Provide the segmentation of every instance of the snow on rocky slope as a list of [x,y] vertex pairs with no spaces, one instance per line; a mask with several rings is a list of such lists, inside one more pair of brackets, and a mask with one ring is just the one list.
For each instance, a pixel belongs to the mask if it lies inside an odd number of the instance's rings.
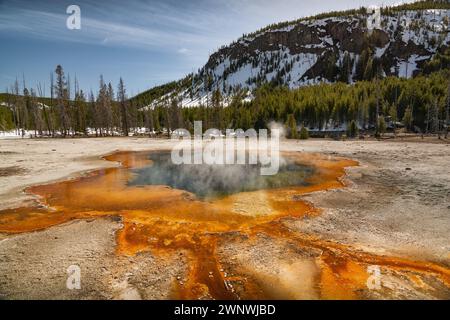
[[372,61],[376,59],[381,62],[384,75],[410,78],[419,72],[422,66],[433,57],[440,48],[450,46],[450,35],[449,30],[450,10],[442,9],[382,12],[380,24],[373,30],[366,27],[370,14],[359,11],[353,14],[318,19],[313,18],[284,23],[282,27],[269,27],[250,35],[245,35],[233,43],[220,49],[211,55],[206,65],[190,78],[185,85],[153,101],[151,106],[177,97],[184,107],[199,105],[207,105],[215,91],[219,91],[227,103],[235,93],[242,90],[249,92],[264,83],[273,82],[295,88],[307,85],[340,80],[350,83],[361,80],[361,59]]

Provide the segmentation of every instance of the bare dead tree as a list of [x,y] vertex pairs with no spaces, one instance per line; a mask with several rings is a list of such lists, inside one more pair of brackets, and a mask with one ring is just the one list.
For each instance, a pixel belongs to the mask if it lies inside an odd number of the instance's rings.
[[167,130],[167,137],[170,138],[171,121],[169,113],[169,107],[167,106],[164,107],[165,111],[165,126]]
[[35,90],[34,89],[30,89],[31,95],[31,115],[32,115],[35,134],[35,137],[41,136],[43,135],[44,123],[45,122],[43,118],[45,108],[45,104],[44,103],[39,101]]
[[[47,134],[50,134],[51,130],[50,121],[48,111],[46,107],[45,103],[42,103],[42,107],[43,119],[45,123],[47,130]],[[40,81],[37,85],[37,89],[38,95],[41,99],[45,97],[45,89],[43,89],[41,84]]]
[[16,110],[15,104],[13,103],[15,98],[13,94],[13,87],[11,87],[11,91],[7,86],[6,91],[6,104],[8,108],[12,111],[13,119],[13,123],[15,131],[17,132]]
[[19,104],[21,103],[21,98],[19,95],[19,84],[17,78],[16,78],[13,89],[14,95],[14,108],[16,116],[17,125],[16,126],[16,134],[20,135],[19,134],[20,129],[21,130],[22,125],[20,113],[20,108]]
[[75,135],[73,123],[73,114],[72,116],[73,111],[73,107],[71,103],[71,80],[69,72],[67,75],[67,79],[66,84],[67,82],[66,89],[66,114],[67,126],[68,134],[73,137]]
[[89,100],[90,112],[92,121],[92,125],[94,128],[95,132],[95,136],[98,137],[99,133],[99,124],[100,126],[99,117],[99,113],[97,104],[95,99],[94,94],[91,89],[89,96]]
[[123,135],[128,136],[129,134],[128,113],[127,108],[126,95],[126,91],[124,83],[122,78],[120,78],[119,82],[117,96],[118,94],[117,99],[120,105],[121,119],[122,127],[122,131]]
[[446,106],[445,124],[444,129],[445,127],[445,139],[449,138],[448,137],[449,127],[448,128],[450,121],[450,81],[449,81],[447,97]]
[[377,137],[380,133],[379,120],[380,100],[380,88],[378,74],[377,72],[376,79],[376,109],[375,122],[376,122],[375,126],[376,130],[376,133]]
[[114,136],[116,130],[118,125],[118,118],[119,118],[115,102],[114,91],[112,84],[109,81],[107,88],[107,98],[108,106],[110,110],[109,113],[110,113],[109,126],[111,129],[111,135]]
[[50,109],[49,122],[51,130],[51,136],[54,137],[55,135],[55,126],[53,125],[54,107],[54,79],[53,72],[50,72]]

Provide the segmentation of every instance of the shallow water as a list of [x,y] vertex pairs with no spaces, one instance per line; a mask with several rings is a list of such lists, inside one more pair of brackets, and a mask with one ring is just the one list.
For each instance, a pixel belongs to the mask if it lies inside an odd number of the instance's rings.
[[133,170],[136,175],[127,185],[132,186],[155,185],[166,185],[176,189],[186,190],[193,193],[199,198],[210,198],[224,196],[244,192],[254,191],[264,189],[272,189],[297,186],[306,186],[310,184],[306,181],[314,174],[314,167],[298,163],[289,158],[284,158],[280,165],[278,173],[272,176],[264,176],[260,174],[261,164],[252,165],[248,164],[243,165],[235,164],[228,165],[188,164],[175,165],[171,160],[169,152],[154,152],[149,155],[150,164],[142,168]]

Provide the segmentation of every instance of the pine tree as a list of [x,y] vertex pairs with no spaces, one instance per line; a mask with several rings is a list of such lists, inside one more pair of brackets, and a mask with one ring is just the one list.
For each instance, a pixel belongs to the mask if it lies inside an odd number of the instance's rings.
[[61,65],[58,65],[55,71],[56,75],[56,79],[55,90],[57,102],[60,118],[60,130],[63,137],[66,137],[68,129],[67,109],[68,91],[63,69]]
[[396,124],[398,120],[397,109],[397,107],[393,104],[392,104],[389,109],[389,115],[391,119],[391,121],[393,125],[393,131],[395,137],[396,135]]
[[358,131],[359,131],[357,124],[355,120],[352,120],[350,123],[349,128],[347,133],[349,137],[354,138],[358,135]]
[[404,113],[404,115],[402,121],[405,126],[405,127],[407,130],[411,130],[412,129],[413,119],[412,111],[411,107],[407,107],[407,108]]
[[369,52],[365,49],[364,49],[359,57],[358,61],[357,62],[355,72],[356,72],[355,77],[358,80],[363,80],[365,72],[366,72],[367,66],[370,56]]
[[350,83],[351,81],[352,67],[352,61],[350,56],[348,52],[345,52],[342,62],[340,66],[340,70],[339,81],[346,83]]
[[300,138],[301,140],[305,140],[309,138],[309,133],[305,126],[302,126],[300,132]]
[[288,133],[289,131],[288,137],[291,139],[296,139],[298,138],[297,125],[295,118],[293,114],[289,114],[286,122],[286,126],[288,129]]
[[379,117],[378,124],[378,132],[381,137],[386,131],[386,123],[384,117],[380,116],[382,117]]

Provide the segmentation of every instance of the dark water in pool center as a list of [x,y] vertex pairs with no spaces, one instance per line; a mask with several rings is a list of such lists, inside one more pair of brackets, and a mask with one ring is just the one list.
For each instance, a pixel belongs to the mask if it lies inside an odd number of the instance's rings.
[[172,162],[170,152],[159,152],[150,154],[148,158],[152,160],[153,164],[143,168],[132,170],[137,175],[129,182],[129,186],[159,185],[166,185],[176,189],[182,189],[193,193],[200,198],[218,197],[248,191],[253,191],[263,189],[271,189],[296,186],[305,186],[309,184],[305,180],[315,172],[312,167],[297,163],[287,157],[280,159],[280,167],[278,173],[272,176],[261,176],[260,171],[261,165],[238,164],[228,165],[186,164],[177,165]]

